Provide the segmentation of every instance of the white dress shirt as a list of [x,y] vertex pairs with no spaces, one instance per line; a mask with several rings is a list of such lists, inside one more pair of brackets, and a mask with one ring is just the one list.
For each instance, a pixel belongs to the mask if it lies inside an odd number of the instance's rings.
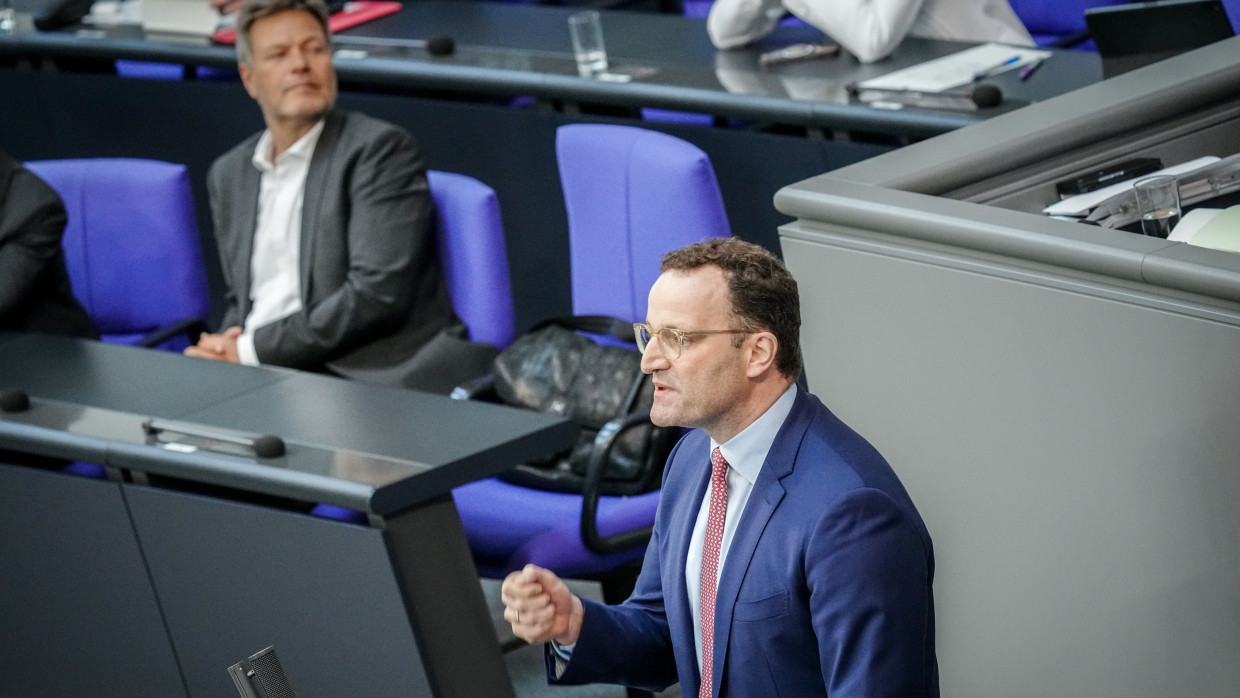
[[787,11],[820,30],[863,63],[874,62],[892,53],[906,35],[945,40],[1003,43],[1032,46],[1032,38],[1006,0],[716,0],[711,7],[707,21],[708,34],[716,47],[724,49],[742,46],[769,33]]
[[[797,389],[794,383],[759,417],[747,427],[723,444],[717,444],[712,438],[709,451],[702,455],[702,462],[708,471],[711,466],[710,453],[718,446],[729,465],[727,476],[727,503],[723,535],[718,559],[717,574],[721,576],[724,569],[728,552],[755,482],[771,447],[793,406]],[[694,638],[699,670],[702,664],[702,650],[700,612],[700,592],[701,564],[712,486],[708,483],[691,537],[685,565],[685,574],[688,600],[693,620]]]
[[252,160],[254,165],[262,174],[251,260],[250,309],[237,344],[240,362],[254,366],[260,364],[254,345],[253,331],[257,328],[302,310],[299,275],[301,225],[305,186],[311,159],[325,122],[321,120],[284,152],[272,160],[272,135],[268,130],[259,138]]

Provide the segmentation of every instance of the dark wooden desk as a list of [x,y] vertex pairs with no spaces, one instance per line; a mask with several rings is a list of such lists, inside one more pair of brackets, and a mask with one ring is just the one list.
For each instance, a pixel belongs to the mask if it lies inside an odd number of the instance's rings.
[[[855,132],[921,138],[953,130],[1004,111],[999,108],[970,113],[920,109],[884,110],[850,103],[843,86],[961,50],[966,44],[908,38],[893,56],[876,64],[862,65],[848,54],[764,70],[757,64],[760,51],[800,41],[821,41],[822,33],[806,27],[781,27],[751,48],[717,52],[710,43],[702,20],[670,15],[618,11],[604,12],[603,27],[613,72],[638,75],[626,83],[580,77],[573,62],[566,18],[579,8],[444,0],[426,0],[406,5],[399,12],[340,33],[336,66],[342,81],[408,90],[447,90],[463,94],[534,97],[539,99],[634,108],[651,107],[809,127],[843,135]],[[41,57],[122,58],[230,68],[235,62],[231,48],[200,40],[144,34],[139,28],[125,27],[62,32],[28,32],[0,38],[0,53]],[[1058,50],[1033,79],[1022,84],[1013,71],[993,79],[1011,101],[1029,103],[1097,82],[1102,76],[1096,54]],[[432,57],[424,49],[399,46],[401,40],[451,35],[458,47],[450,56]],[[394,41],[390,46],[350,43],[356,37]],[[366,58],[341,57],[339,49],[366,50]]]
[[[393,15],[341,34],[414,39],[451,33],[459,47],[454,56],[433,59],[421,52],[373,49],[365,60],[337,59],[342,88],[339,104],[403,125],[421,141],[429,167],[475,176],[497,190],[506,229],[519,328],[570,311],[567,227],[554,152],[555,128],[568,122],[605,121],[661,130],[694,143],[710,156],[719,180],[733,234],[778,251],[777,227],[790,220],[772,207],[773,194],[782,186],[881,154],[913,140],[960,128],[1001,109],[972,114],[918,110],[889,111],[841,102],[845,82],[886,72],[962,47],[958,44],[909,40],[893,58],[867,67],[846,56],[763,71],[756,67],[759,51],[799,41],[819,41],[821,34],[806,28],[782,28],[751,49],[719,53],[711,46],[701,19],[618,11],[604,13],[604,28],[611,61],[620,68],[658,68],[650,77],[620,84],[578,77],[570,53],[565,8],[469,1],[419,0]],[[140,59],[226,68],[234,65],[232,49],[207,43],[152,40],[131,29],[92,39],[65,33],[21,33],[0,39],[0,90],[0,145],[21,159],[124,155],[182,162],[190,166],[218,318],[222,291],[206,199],[205,172],[213,159],[263,126],[257,107],[237,84],[208,81],[135,80],[73,72],[70,60]],[[1039,99],[1098,80],[1101,73],[1096,55],[1067,52],[1055,56],[1025,84],[1011,72],[994,80],[1013,99]],[[643,120],[644,106],[716,116],[715,126]]]
[[[511,695],[511,686],[450,492],[457,485],[497,473],[517,462],[565,447],[576,437],[576,426],[555,417],[406,391],[382,389],[296,372],[219,364],[160,352],[38,336],[0,333],[0,390],[24,389],[32,398],[30,410],[0,413],[0,627],[0,675],[13,695],[230,695],[227,666],[274,643],[294,688],[304,695],[435,696]],[[140,423],[153,417],[283,437],[288,451],[276,459],[207,449],[210,441],[172,435],[147,436]],[[318,518],[309,512],[320,501],[368,513],[367,525]],[[103,464],[109,478],[93,479],[61,472],[61,459]]]

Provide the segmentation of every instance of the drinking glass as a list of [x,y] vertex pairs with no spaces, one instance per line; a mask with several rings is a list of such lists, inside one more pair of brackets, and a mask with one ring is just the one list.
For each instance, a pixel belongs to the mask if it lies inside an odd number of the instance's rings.
[[1148,236],[1167,238],[1170,232],[1179,221],[1181,216],[1181,208],[1177,178],[1172,175],[1158,175],[1136,181],[1134,185],[1139,214],[1141,218],[1142,232]]
[[600,14],[593,9],[572,14],[568,20],[575,58],[581,75],[590,76],[605,72],[609,67],[603,37]]

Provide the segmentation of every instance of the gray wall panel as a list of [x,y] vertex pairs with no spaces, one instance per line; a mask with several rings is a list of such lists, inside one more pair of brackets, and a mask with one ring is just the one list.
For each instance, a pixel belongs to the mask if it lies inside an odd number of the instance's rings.
[[1206,306],[1097,279],[1032,273],[1028,267],[953,255],[951,249],[880,243],[855,230],[839,237],[798,224],[782,228],[785,259],[800,282],[805,310],[803,336],[810,387],[890,459],[918,504],[934,539],[938,561],[936,593],[943,695],[949,696],[1235,696],[1240,688],[1240,450],[1240,307]]
[[172,697],[186,695],[118,485],[114,483],[18,466],[0,464],[0,694],[7,696],[90,696],[94,698]]

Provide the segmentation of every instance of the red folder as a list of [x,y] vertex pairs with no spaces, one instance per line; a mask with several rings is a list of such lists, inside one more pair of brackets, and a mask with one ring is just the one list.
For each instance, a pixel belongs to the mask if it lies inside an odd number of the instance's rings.
[[[329,28],[334,33],[396,12],[401,9],[402,2],[387,0],[360,0],[347,2],[344,9],[331,15],[329,19]],[[236,38],[236,28],[228,28],[214,33],[211,37],[212,41],[223,44],[235,44]]]

